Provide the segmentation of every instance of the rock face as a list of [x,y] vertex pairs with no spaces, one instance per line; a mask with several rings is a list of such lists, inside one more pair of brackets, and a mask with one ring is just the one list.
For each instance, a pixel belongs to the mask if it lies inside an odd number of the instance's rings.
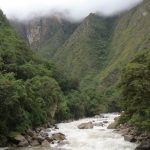
[[[33,50],[37,50],[41,48],[42,47],[44,47],[45,43],[51,43],[49,44],[53,46],[49,49],[54,48],[56,49],[64,43],[67,38],[74,30],[74,28],[77,26],[72,23],[61,18],[60,17],[59,15],[55,15],[53,16],[37,17],[25,23],[21,23],[16,21],[15,19],[14,21],[12,20],[10,21],[11,23],[20,35],[26,40],[29,45]],[[60,40],[58,39],[60,36]],[[55,38],[56,36],[56,40]]]
[[93,126],[92,122],[87,122],[89,123],[83,123],[79,125],[78,126],[79,129],[92,129],[93,127]]

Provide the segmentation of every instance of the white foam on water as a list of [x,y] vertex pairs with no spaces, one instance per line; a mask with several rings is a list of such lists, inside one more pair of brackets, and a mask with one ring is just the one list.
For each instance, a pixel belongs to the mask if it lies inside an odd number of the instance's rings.
[[[110,123],[114,121],[114,118],[118,116],[118,114],[104,114],[104,118],[88,118],[82,119],[68,123],[62,123],[58,124],[59,129],[58,130],[54,130],[50,132],[49,133],[50,136],[52,133],[56,133],[60,132],[66,135],[66,138],[69,143],[70,144],[61,145],[56,142],[55,144],[51,144],[51,147],[53,148],[31,147],[29,149],[29,147],[18,149],[21,150],[134,150],[137,145],[136,144],[125,141],[124,142],[124,138],[114,130],[108,129],[107,128]],[[94,126],[94,128],[92,129],[78,129],[78,125],[82,123],[92,122],[97,124],[102,122],[105,121],[109,121],[103,127],[101,126]],[[0,150],[4,150],[5,149],[0,149]]]
[[[107,127],[110,123],[114,121],[114,118],[118,116],[118,114],[104,114],[105,118],[88,118],[75,121],[68,123],[62,123],[58,124],[59,130],[55,131],[58,132],[60,132],[65,134],[68,142],[70,143],[62,146],[60,146],[56,144],[50,146],[57,148],[62,148],[68,150],[134,150],[136,146],[136,144],[131,143],[123,140],[125,139],[119,134],[113,130],[109,129],[107,129]],[[99,123],[104,121],[108,121],[108,123],[103,126],[94,126],[94,128],[92,129],[78,129],[78,127],[77,126],[82,123],[90,122]]]

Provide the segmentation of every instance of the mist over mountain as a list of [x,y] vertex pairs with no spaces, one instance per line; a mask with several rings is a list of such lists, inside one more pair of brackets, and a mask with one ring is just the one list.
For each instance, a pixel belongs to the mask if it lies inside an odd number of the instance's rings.
[[144,0],[124,0],[126,1],[120,0],[82,0],[78,1],[74,0],[47,0],[32,0],[28,1],[22,0],[15,0],[11,1],[7,0],[0,0],[0,7],[4,12],[7,16],[9,18],[15,18],[21,20],[28,20],[38,16],[42,16],[49,15],[47,16],[53,15],[57,13],[60,15],[61,13],[61,17],[64,17],[70,20],[77,21],[81,20],[86,17],[90,13],[96,13],[100,15],[107,16],[111,16],[130,9],[137,5],[138,4]]

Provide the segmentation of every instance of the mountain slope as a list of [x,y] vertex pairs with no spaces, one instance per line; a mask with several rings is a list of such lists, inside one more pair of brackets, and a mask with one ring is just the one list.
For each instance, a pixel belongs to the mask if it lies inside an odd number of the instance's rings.
[[[68,77],[77,78],[80,82],[81,88],[96,88],[98,92],[102,95],[104,101],[116,101],[118,96],[119,96],[119,92],[116,86],[119,80],[121,71],[124,66],[133,59],[137,52],[142,51],[150,48],[150,0],[144,0],[141,4],[131,10],[121,14],[118,16],[110,18],[106,18],[100,17],[94,14],[91,14],[84,19],[81,23],[68,25],[64,23],[63,29],[61,24],[52,26],[53,28],[46,28],[48,33],[55,33],[48,37],[46,39],[46,35],[40,35],[38,38],[42,36],[43,41],[41,45],[39,42],[38,50],[41,55],[47,58],[52,58],[57,64],[61,69],[62,67]],[[43,25],[43,29],[47,27],[47,23]],[[38,24],[36,24],[32,27],[38,28]],[[28,26],[26,30],[33,29]],[[63,32],[65,28],[68,32]],[[56,18],[54,22],[58,22]],[[32,32],[30,32],[30,36],[32,36]],[[51,25],[53,22],[51,19]]]
[[124,65],[132,59],[138,51],[141,51],[145,49],[149,49],[150,47],[150,1],[146,0],[142,3],[142,4],[133,9],[126,13],[125,13],[118,18],[116,26],[113,32],[112,41],[111,39],[110,48],[111,48],[110,52],[108,56],[109,61],[107,67],[100,73],[98,78],[101,82],[100,86],[109,86],[116,82],[118,79],[120,72],[120,71]]
[[77,25],[77,24],[72,23],[64,19],[62,19],[56,16],[52,16],[54,17],[42,17],[40,18],[38,17],[32,20],[30,20],[26,22],[20,22],[15,20],[11,20],[11,23],[12,25],[16,30],[26,41],[33,50],[37,51],[42,55],[45,57],[52,58],[55,53],[55,52],[58,48],[62,46],[62,45],[65,41],[75,29]]
[[113,25],[113,18],[108,18],[106,19],[102,17],[100,17],[94,14],[90,14],[89,16],[84,19],[84,20],[65,43],[56,53],[54,56],[54,60],[57,60],[57,63],[63,66],[68,74],[72,76],[80,79],[86,77],[91,74],[95,74],[104,67],[106,58],[108,53],[108,46],[111,35],[111,33]]

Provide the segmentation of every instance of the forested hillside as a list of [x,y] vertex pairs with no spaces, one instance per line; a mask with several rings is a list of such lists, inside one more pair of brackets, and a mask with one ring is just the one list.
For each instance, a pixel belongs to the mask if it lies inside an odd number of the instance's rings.
[[[22,39],[17,35],[15,31],[9,24],[6,18],[0,10],[0,140],[0,146],[4,146],[7,142],[7,137],[14,135],[15,132],[23,132],[29,128],[35,127],[43,124],[49,121],[49,122],[53,123],[53,121],[58,120],[73,118],[78,118],[84,115],[84,113],[76,115],[76,112],[72,111],[72,107],[75,107],[70,105],[77,99],[80,101],[81,94],[78,90],[78,84],[75,80],[64,77],[62,69],[61,71],[56,68],[55,64],[49,61],[42,59],[38,56],[33,53]],[[67,104],[67,99],[72,96],[72,101]],[[76,107],[79,107],[77,102]]]

